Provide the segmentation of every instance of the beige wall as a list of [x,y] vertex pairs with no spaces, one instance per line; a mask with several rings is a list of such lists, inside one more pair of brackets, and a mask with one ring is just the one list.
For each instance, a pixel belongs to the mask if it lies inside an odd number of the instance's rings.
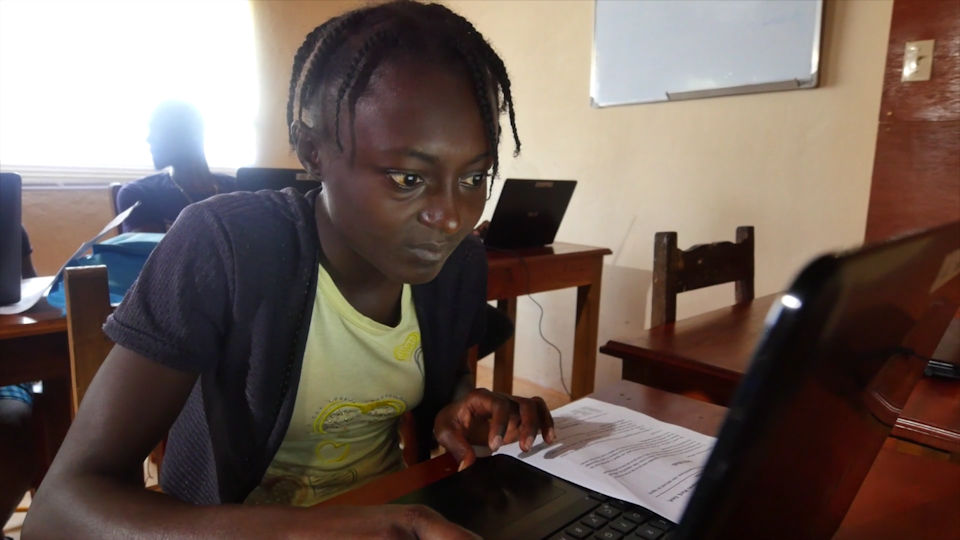
[[357,0],[272,0],[251,2],[258,50],[258,62],[261,84],[260,105],[257,123],[258,129],[258,146],[257,165],[277,167],[300,167],[296,157],[289,149],[286,110],[293,57],[307,34],[325,20],[361,5]]
[[[646,326],[654,232],[662,230],[677,230],[681,246],[733,238],[736,225],[755,225],[757,232],[756,291],[759,296],[782,289],[805,261],[825,249],[856,244],[863,238],[892,1],[841,0],[827,2],[820,89],[598,109],[589,107],[589,80],[594,2],[448,2],[455,9],[473,21],[504,58],[512,77],[524,147],[521,159],[504,161],[503,176],[575,178],[581,181],[558,237],[566,241],[610,247],[616,253],[607,260],[601,305],[600,343]],[[540,341],[536,328],[536,308],[529,302],[520,302],[516,374],[548,386],[558,387],[555,353]],[[544,333],[564,349],[565,371],[569,372],[575,298],[572,292],[538,295],[550,315],[544,321]],[[732,285],[680,296],[679,318],[731,303]],[[619,379],[620,361],[600,355],[597,382]]]
[[52,275],[81,244],[96,235],[113,216],[109,186],[68,189],[32,189],[28,186],[22,191],[22,221],[29,234],[33,249],[32,262],[40,275]]
[[[578,178],[579,185],[558,238],[565,241],[611,247],[615,253],[606,262],[601,311],[600,343],[646,326],[653,234],[659,230],[677,230],[681,245],[732,238],[736,225],[751,224],[757,228],[757,295],[780,290],[805,261],[822,250],[856,244],[863,238],[883,69],[892,0],[836,0],[827,2],[820,89],[599,109],[588,106],[593,1],[534,1],[448,1],[449,5],[474,22],[503,57],[512,76],[523,148],[522,157],[513,160],[503,147],[502,177]],[[324,19],[358,2],[266,1],[253,3],[261,73],[260,141],[257,159],[259,165],[295,166],[286,144],[285,109],[292,56],[307,32]],[[516,375],[559,389],[555,353],[538,338],[536,307],[526,299],[519,306]],[[66,236],[84,228],[97,203],[68,194],[61,197],[25,193],[27,225],[41,228],[47,214],[58,222],[56,235]],[[544,333],[561,347],[568,385],[575,296],[571,290],[536,295],[545,308]],[[730,303],[732,286],[681,295],[679,317]],[[619,378],[619,361],[599,356],[598,382]]]

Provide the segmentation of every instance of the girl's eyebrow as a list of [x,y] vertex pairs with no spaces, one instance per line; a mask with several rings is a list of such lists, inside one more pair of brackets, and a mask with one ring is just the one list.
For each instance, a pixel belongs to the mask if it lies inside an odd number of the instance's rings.
[[[419,150],[411,148],[398,148],[389,151],[389,152],[420,160],[431,165],[436,164],[439,160],[438,156]],[[468,161],[465,165],[471,165],[482,161],[489,158],[489,152],[484,152]]]

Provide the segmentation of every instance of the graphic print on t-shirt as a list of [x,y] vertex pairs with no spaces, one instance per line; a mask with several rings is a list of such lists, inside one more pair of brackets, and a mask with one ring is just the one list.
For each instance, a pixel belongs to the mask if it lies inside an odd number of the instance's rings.
[[390,397],[385,397],[377,400],[363,403],[344,398],[335,398],[317,415],[314,421],[314,433],[331,433],[344,430],[352,424],[357,427],[363,423],[373,423],[398,417],[406,410],[406,405],[402,399]]
[[318,289],[310,324],[294,409],[283,441],[259,485],[247,498],[247,503],[277,503],[303,506],[315,504],[351,488],[359,482],[402,468],[398,430],[399,420],[404,413],[418,405],[423,395],[424,371],[420,332],[409,286],[404,286],[401,295],[401,321],[394,327],[387,326],[361,315],[345,300],[322,266],[318,275]]

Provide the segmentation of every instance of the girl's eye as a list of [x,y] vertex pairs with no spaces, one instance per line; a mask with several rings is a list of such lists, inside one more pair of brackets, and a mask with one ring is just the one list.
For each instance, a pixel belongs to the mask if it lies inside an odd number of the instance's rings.
[[411,173],[399,172],[388,172],[387,176],[401,188],[408,189],[416,187],[424,182],[423,178],[419,175]]
[[460,183],[465,186],[477,188],[482,187],[488,175],[485,173],[475,173],[461,178]]

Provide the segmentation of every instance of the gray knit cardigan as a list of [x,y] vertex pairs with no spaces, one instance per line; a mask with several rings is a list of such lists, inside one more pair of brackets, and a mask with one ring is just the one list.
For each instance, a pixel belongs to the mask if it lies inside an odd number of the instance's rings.
[[[289,188],[281,192],[238,192],[217,196],[186,208],[151,256],[136,282],[103,329],[118,344],[170,368],[199,373],[199,379],[170,431],[162,466],[161,484],[165,492],[194,504],[239,503],[257,486],[284,437],[295,402],[307,332],[315,294],[320,249],[313,212],[318,190],[302,195]],[[420,329],[425,366],[425,391],[420,405],[413,411],[421,450],[427,453],[435,414],[451,400],[457,383],[466,371],[465,351],[484,337],[486,322],[486,255],[481,243],[469,236],[453,253],[436,279],[412,289]]]

